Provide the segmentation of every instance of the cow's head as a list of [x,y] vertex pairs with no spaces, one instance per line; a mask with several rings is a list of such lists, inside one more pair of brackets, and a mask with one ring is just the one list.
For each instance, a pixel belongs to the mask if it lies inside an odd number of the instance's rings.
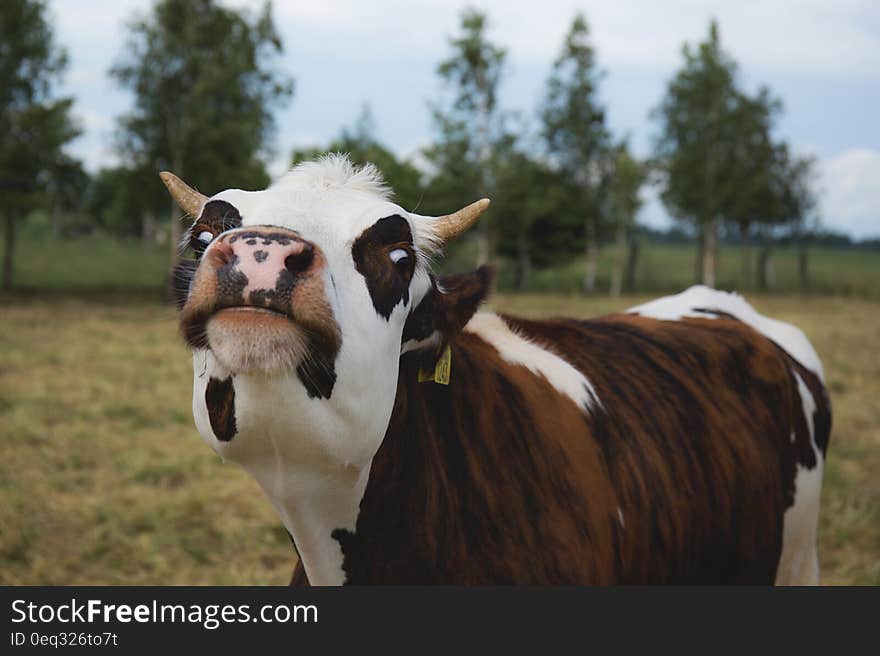
[[[379,447],[392,412],[401,354],[410,350],[435,351],[449,333],[461,328],[485,293],[489,278],[483,271],[450,281],[443,290],[429,271],[429,258],[446,242],[470,227],[489,204],[484,199],[446,217],[419,216],[393,203],[375,167],[354,168],[346,157],[332,156],[297,166],[266,190],[253,192],[231,189],[206,198],[167,172],[161,176],[181,208],[196,219],[185,236],[198,258],[180,263],[174,274],[182,334],[194,352],[194,414],[199,432],[218,453],[249,468],[265,488],[283,488],[298,476],[333,476],[341,469],[362,477]],[[267,489],[273,500],[287,490]]]

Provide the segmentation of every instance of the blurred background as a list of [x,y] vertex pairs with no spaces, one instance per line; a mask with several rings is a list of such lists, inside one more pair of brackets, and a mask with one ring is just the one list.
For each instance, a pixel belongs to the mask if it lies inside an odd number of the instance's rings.
[[825,362],[835,415],[823,496],[819,553],[824,584],[880,584],[880,135],[880,6],[860,1],[672,2],[482,1],[469,6],[443,1],[263,0],[5,0],[0,6],[0,246],[0,584],[285,584],[296,559],[285,532],[253,481],[203,447],[191,419],[191,365],[168,300],[168,274],[187,223],[160,183],[156,172],[169,169],[207,195],[231,187],[261,189],[293,164],[333,150],[379,166],[403,208],[441,215],[486,195],[494,202],[477,229],[451,248],[439,271],[465,270],[489,262],[499,271],[494,308],[532,316],[602,314],[699,282],[743,293],[761,312],[800,325]]

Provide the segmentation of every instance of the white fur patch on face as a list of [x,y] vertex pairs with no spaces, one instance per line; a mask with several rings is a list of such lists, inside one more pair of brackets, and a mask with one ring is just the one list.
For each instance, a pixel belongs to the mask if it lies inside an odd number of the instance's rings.
[[597,405],[601,405],[593,386],[583,374],[559,356],[532,342],[515,332],[495,313],[482,312],[475,314],[463,330],[476,334],[497,349],[503,359],[509,363],[524,366],[534,373],[543,377],[556,389],[570,398],[582,408],[589,409]]
[[758,313],[738,294],[719,291],[702,285],[696,285],[679,294],[665,297],[631,308],[627,312],[662,320],[676,321],[686,317],[691,318],[715,318],[715,314],[697,311],[696,309],[719,310],[735,317],[764,335],[780,346],[802,365],[816,374],[824,384],[824,374],[822,364],[817,354],[803,332],[791,324],[768,318]]

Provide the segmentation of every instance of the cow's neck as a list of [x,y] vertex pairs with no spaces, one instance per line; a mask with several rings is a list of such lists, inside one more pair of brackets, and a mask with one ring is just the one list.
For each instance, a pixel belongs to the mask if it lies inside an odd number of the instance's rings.
[[340,585],[344,583],[343,554],[339,543],[334,537],[335,532],[355,529],[359,507],[369,475],[369,469],[343,468],[318,472],[288,472],[282,477],[269,472],[255,471],[249,468],[266,493],[293,539],[295,547],[312,585]]
[[[272,503],[292,537],[310,581],[318,586],[344,584],[343,556],[339,542],[333,537],[336,531],[354,531],[372,460],[387,426],[395,382],[389,382],[390,392],[380,388],[381,381],[370,380],[371,389],[364,390],[364,376],[354,376],[337,362],[339,376],[332,401],[306,398],[306,392],[297,380],[279,380],[256,376],[235,376],[234,383],[238,433],[223,445],[223,455],[243,466],[258,482]],[[378,399],[390,400],[383,415]],[[340,359],[343,366],[353,367],[348,360]]]
[[[530,570],[534,549],[540,545],[547,526],[535,520],[540,516],[566,516],[577,511],[583,520],[607,521],[610,499],[601,468],[601,457],[588,438],[584,406],[568,396],[560,370],[534,374],[528,367],[512,363],[518,352],[508,343],[503,357],[498,349],[471,331],[452,341],[451,383],[419,382],[420,358],[416,352],[402,356],[396,399],[388,429],[373,462],[354,531],[337,531],[335,535],[342,547],[347,584],[391,583],[404,584],[454,583],[489,584],[525,577],[527,581],[567,581],[563,569]],[[594,571],[589,555],[584,553],[582,570],[584,580],[603,580],[611,574]],[[581,497],[572,491],[579,486],[590,486],[590,507],[570,507]],[[611,544],[601,542],[591,546],[603,553]]]

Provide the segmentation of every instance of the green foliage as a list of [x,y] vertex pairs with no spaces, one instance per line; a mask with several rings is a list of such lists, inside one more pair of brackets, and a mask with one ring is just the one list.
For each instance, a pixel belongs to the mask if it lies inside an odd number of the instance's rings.
[[598,185],[601,169],[601,162],[608,144],[609,135],[605,123],[605,111],[598,100],[598,85],[602,75],[597,68],[594,49],[590,41],[589,30],[585,17],[579,13],[575,18],[565,40],[561,53],[554,62],[552,72],[547,82],[547,94],[541,113],[543,132],[548,151],[554,163],[589,195]]
[[642,204],[640,193],[643,186],[647,181],[650,170],[646,164],[637,160],[630,152],[626,142],[622,142],[615,147],[612,154],[613,171],[608,184],[608,204],[609,212],[615,223],[623,226],[627,231],[635,228],[635,217]]
[[562,255],[572,252],[573,245],[581,245],[583,241],[581,222],[570,202],[573,191],[567,178],[544,161],[532,155],[514,135],[510,135],[495,151],[492,167],[495,177],[497,190],[493,199],[493,212],[503,219],[499,253],[510,258],[517,258],[517,270],[534,264],[538,266],[557,264]]
[[670,83],[665,96],[655,112],[660,128],[656,149],[657,164],[664,174],[662,198],[670,212],[678,218],[701,225],[720,218],[746,233],[752,224],[776,225],[792,220],[799,212],[798,206],[811,204],[801,188],[797,193],[790,182],[794,167],[786,145],[773,140],[772,131],[782,104],[763,86],[753,97],[742,91],[738,83],[736,64],[721,48],[717,24],[713,22],[710,26],[708,38],[695,49],[686,44],[683,49],[684,65]]
[[586,20],[582,13],[577,13],[547,82],[547,93],[541,113],[542,131],[550,161],[556,166],[565,180],[570,191],[569,203],[580,220],[587,253],[583,286],[586,291],[592,291],[595,284],[600,234],[605,212],[605,199],[610,175],[609,136],[605,123],[605,112],[598,99],[598,85],[602,75],[598,70]]
[[161,198],[156,172],[169,169],[209,193],[231,186],[258,188],[269,182],[263,161],[274,129],[273,107],[292,96],[292,81],[271,67],[271,58],[282,51],[282,44],[272,20],[269,3],[255,19],[210,0],[160,0],[147,17],[139,17],[129,25],[130,35],[124,54],[109,73],[134,94],[135,108],[120,120],[119,146],[130,166],[144,173],[144,183],[152,187],[156,198]]
[[295,150],[292,155],[292,165],[314,159],[326,153],[347,153],[354,164],[361,166],[368,163],[374,164],[382,173],[387,184],[394,192],[395,202],[409,210],[414,210],[420,203],[422,196],[421,174],[411,163],[398,159],[391,150],[379,143],[375,135],[375,121],[369,106],[365,105],[353,127],[343,129],[341,135],[325,148],[316,148]]
[[[112,239],[100,233],[87,237],[52,240],[49,223],[37,214],[23,226],[15,273],[20,290],[27,296],[93,297],[113,300],[137,297],[164,298],[167,288],[167,274],[170,264],[168,249],[130,239]],[[841,295],[880,300],[880,251],[852,248],[813,246],[811,250],[811,292]],[[688,244],[659,244],[646,241],[642,246],[633,291],[645,294],[676,293],[693,284],[693,251]],[[541,293],[576,293],[580,291],[584,257],[559,258],[554,248],[540,246],[556,238],[552,229],[540,235],[542,218],[537,220],[530,233],[535,253],[530,289]],[[779,244],[775,257],[776,283],[774,293],[787,293],[799,290],[796,249]],[[734,246],[721,246],[719,288],[746,291],[754,287],[742,280]],[[472,267],[476,244],[464,239],[460,248],[438,262],[437,271],[444,273],[461,272]],[[499,261],[499,290],[516,290],[516,239],[505,240],[507,255]],[[601,254],[596,294],[608,291],[612,250],[607,248]]]
[[735,86],[736,64],[722,51],[716,23],[712,21],[707,40],[699,44],[696,50],[686,43],[682,50],[684,64],[668,85],[666,94],[654,113],[661,125],[656,145],[657,164],[665,175],[662,198],[667,208],[677,218],[705,223],[722,215],[737,181],[730,176],[729,165],[736,160],[733,156],[739,134],[737,129],[748,122],[743,120],[741,101],[744,97]]
[[79,133],[70,115],[72,100],[68,98],[53,98],[53,91],[66,65],[66,53],[56,44],[51,27],[47,20],[45,3],[39,0],[8,0],[0,13],[0,131],[0,195],[3,199],[2,215],[5,223],[5,242],[3,272],[3,288],[10,288],[12,283],[16,222],[39,204],[48,204],[47,188],[54,182],[58,182],[77,168],[76,163],[63,153],[64,146]]
[[506,51],[488,41],[486,34],[488,23],[486,14],[470,7],[463,11],[461,17],[461,34],[449,40],[453,52],[450,57],[439,64],[437,71],[440,76],[457,91],[453,104],[453,111],[467,117],[479,116],[490,117],[497,109],[498,90],[506,56]]
[[153,185],[145,185],[145,173],[139,170],[125,167],[103,168],[94,176],[85,196],[85,210],[93,219],[97,226],[112,234],[125,237],[142,236],[143,220],[144,210],[158,203],[153,191]]
[[[498,93],[506,58],[506,50],[492,43],[487,36],[488,22],[486,14],[471,8],[462,12],[459,34],[449,40],[451,55],[439,64],[437,72],[453,96],[445,108],[438,104],[433,106],[432,111],[437,139],[424,153],[432,166],[434,175],[427,189],[425,206],[432,214],[443,214],[455,210],[482,196],[494,197],[498,187],[492,167],[496,150],[507,137],[505,126],[506,116],[498,107]],[[491,208],[482,218],[476,231],[480,244],[478,258],[479,263],[493,262],[499,239],[499,214]]]

